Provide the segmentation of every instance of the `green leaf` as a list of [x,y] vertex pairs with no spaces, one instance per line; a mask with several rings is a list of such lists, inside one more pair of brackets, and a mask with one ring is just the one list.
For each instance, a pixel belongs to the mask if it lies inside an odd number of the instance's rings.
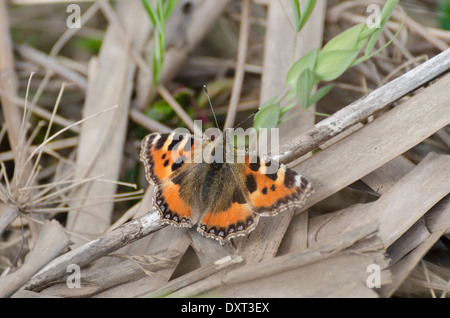
[[275,104],[275,101],[278,97],[278,95],[268,100],[259,107],[260,110],[272,105],[273,104]]
[[152,60],[153,76],[153,84],[156,85],[162,73],[162,68],[164,52],[164,48],[161,44],[160,37],[156,35],[154,42],[153,56]]
[[370,36],[367,47],[366,48],[364,56],[368,56],[374,47],[378,39],[381,34],[383,29],[381,28],[379,28]]
[[163,25],[164,27],[165,19],[164,8],[164,4],[162,0],[158,0],[157,2],[158,18],[159,22],[160,20],[161,25]]
[[293,15],[294,20],[294,24],[295,32],[297,33],[300,31],[301,27],[300,23],[301,19],[301,12],[299,0],[291,0],[291,4]]
[[442,29],[446,30],[450,30],[450,2],[443,0],[442,0],[438,2],[438,13],[440,25]]
[[280,105],[278,104],[271,104],[262,109],[259,110],[255,116],[254,124],[253,126],[255,129],[266,128],[270,129],[276,127],[278,123],[278,121],[280,114]]
[[396,6],[398,5],[399,1],[400,0],[388,0],[384,6],[380,14],[381,21],[380,26],[380,28],[384,28],[384,27],[389,20]]
[[315,104],[332,90],[335,86],[336,85],[331,84],[321,88],[310,98],[308,107]]
[[335,79],[344,73],[349,67],[358,55],[360,50],[355,49],[353,50],[344,50],[321,52],[317,58],[317,63],[316,67],[314,71],[320,80],[327,81],[331,81]]
[[297,117],[296,116],[295,114],[289,114],[289,113],[285,115],[279,119],[278,124],[279,125],[283,123],[293,119]]
[[316,0],[307,0],[304,8],[303,13],[301,16],[299,30],[300,31],[304,26],[309,19],[310,16],[316,4]]
[[74,43],[75,43],[76,48],[82,50],[88,50],[92,53],[97,55],[99,51],[102,44],[102,40],[92,37],[79,37],[81,38],[76,38]]
[[149,1],[150,0],[142,0],[142,1],[147,12],[149,16],[150,20],[152,24],[160,33],[164,33],[165,28],[164,27],[164,18],[160,18],[163,16],[162,9],[160,6],[160,1],[158,1],[156,9]]
[[151,59],[153,74],[153,85],[156,85],[160,78],[162,71],[164,56],[166,47],[166,43],[165,22],[177,4],[178,0],[169,0],[165,1],[161,0],[157,0],[156,9],[150,2],[150,0],[141,0],[148,14],[151,23],[155,29],[153,41],[154,41],[154,46],[152,54]]
[[165,2],[164,11],[164,20],[166,21],[170,16],[173,11],[178,3],[178,0],[169,0]]
[[300,75],[297,82],[296,90],[298,101],[299,101],[301,106],[306,109],[309,105],[309,100],[311,93],[315,80],[315,73],[308,68],[307,67]]
[[156,27],[157,23],[157,14],[155,9],[151,3],[150,4],[149,0],[142,0],[144,6],[149,16],[151,22],[154,27]]
[[359,36],[365,25],[363,24],[359,24],[343,32],[336,36],[332,39],[322,48],[321,53],[332,51],[350,50],[357,49],[360,45]]
[[400,0],[387,0],[383,8],[380,13],[380,27],[378,28],[370,28],[366,26],[362,31],[360,36],[363,38],[369,37],[379,30],[384,28],[387,22],[388,22],[393,11],[397,5],[399,1]]
[[300,0],[291,0],[291,4],[294,20],[294,28],[296,33],[300,32],[300,31],[304,26],[309,19],[310,16],[315,6],[316,2],[316,0],[306,0],[305,3],[304,8],[302,13],[301,11],[300,4]]
[[365,30],[361,32],[362,36],[370,33],[370,38],[365,52],[365,56],[369,56],[370,53],[374,47],[378,39],[381,34],[383,29],[388,21],[399,1],[400,0],[388,0],[380,13],[380,24],[379,28],[375,28],[371,29],[367,27]]
[[319,48],[317,48],[310,51],[294,63],[290,68],[287,77],[286,84],[291,87],[295,88],[299,75],[300,77],[301,72],[307,68],[313,70],[316,64],[317,57],[319,52]]
[[391,44],[394,40],[399,34],[405,22],[406,16],[405,16],[398,30],[392,39],[382,47],[374,52],[370,54],[366,54],[353,62],[351,66],[352,67],[371,58],[377,54]]

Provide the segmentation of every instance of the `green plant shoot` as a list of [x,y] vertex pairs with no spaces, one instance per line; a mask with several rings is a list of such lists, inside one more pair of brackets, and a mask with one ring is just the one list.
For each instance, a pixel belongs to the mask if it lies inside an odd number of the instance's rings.
[[161,76],[165,50],[166,46],[166,41],[165,22],[173,11],[178,1],[179,0],[157,0],[156,7],[152,5],[149,0],[142,0],[144,6],[148,14],[151,23],[155,30],[154,35],[154,48],[152,52],[151,62],[152,66],[153,78],[153,86],[157,84]]
[[[387,44],[374,52],[372,52],[382,31],[389,19],[399,0],[387,0],[380,14],[379,27],[372,27],[364,23],[356,25],[334,37],[321,49],[315,48],[293,63],[287,75],[286,84],[289,88],[288,92],[283,99],[275,103],[275,99],[271,99],[262,106],[255,117],[254,128],[272,128],[280,123],[280,117],[297,105],[307,108],[316,103],[333,89],[333,85],[324,86],[312,95],[314,86],[323,81],[332,81],[339,77],[348,69],[372,57],[390,44],[397,36],[401,28]],[[315,5],[315,1],[307,1],[302,13],[300,9],[299,1],[292,0],[291,3],[294,14],[294,26],[296,31],[300,31]],[[289,105],[277,110],[284,98],[290,101]]]

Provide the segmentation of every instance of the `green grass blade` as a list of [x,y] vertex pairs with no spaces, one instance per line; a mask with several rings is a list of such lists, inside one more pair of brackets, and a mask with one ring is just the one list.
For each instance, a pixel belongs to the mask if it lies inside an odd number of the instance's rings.
[[150,0],[142,0],[142,2],[147,12],[151,22],[154,27],[158,26],[157,25],[157,16],[156,11],[152,4],[148,1]]
[[165,2],[164,11],[164,20],[167,21],[167,20],[170,16],[173,11],[177,5],[178,4],[178,0],[169,0]]

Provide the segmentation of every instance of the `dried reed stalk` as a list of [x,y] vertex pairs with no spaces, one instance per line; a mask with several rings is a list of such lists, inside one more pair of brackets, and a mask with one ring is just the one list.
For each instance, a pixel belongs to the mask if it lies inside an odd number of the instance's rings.
[[155,209],[154,211],[127,223],[103,235],[103,236],[61,256],[54,261],[50,263],[44,268],[32,279],[26,285],[26,289],[33,289],[44,284],[51,282],[67,274],[67,266],[71,264],[76,264],[81,267],[87,265],[103,256],[107,255],[114,251],[151,233],[160,229],[165,226],[160,224],[160,219],[159,214]]

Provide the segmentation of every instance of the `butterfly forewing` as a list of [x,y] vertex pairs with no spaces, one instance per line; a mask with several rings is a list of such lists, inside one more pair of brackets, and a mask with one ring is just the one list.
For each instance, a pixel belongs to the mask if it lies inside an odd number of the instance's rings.
[[154,192],[154,204],[157,208],[163,221],[178,226],[190,227],[195,223],[194,220],[191,191],[185,191],[189,188],[187,184],[192,181],[191,172],[194,167],[194,162],[195,150],[202,148],[201,141],[188,134],[167,133],[163,134],[154,133],[149,135],[143,140],[141,148],[141,161],[143,161],[146,173],[146,177],[149,182],[155,184],[156,188]]

